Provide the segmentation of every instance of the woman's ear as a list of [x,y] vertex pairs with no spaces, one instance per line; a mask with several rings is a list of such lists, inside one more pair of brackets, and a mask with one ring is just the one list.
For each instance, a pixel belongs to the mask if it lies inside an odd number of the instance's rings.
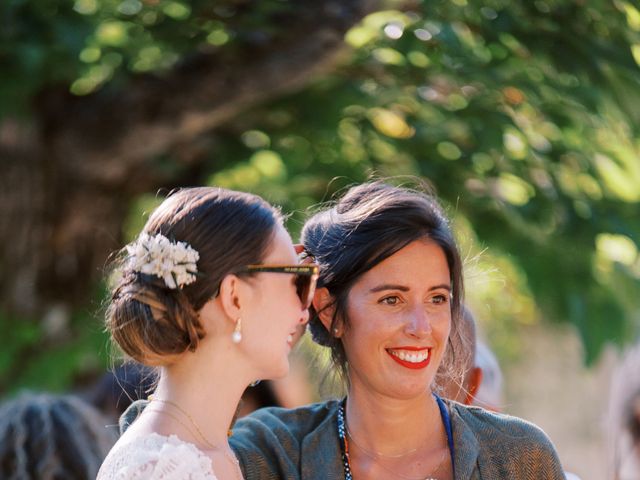
[[468,374],[468,380],[467,395],[464,404],[466,405],[470,405],[473,403],[476,394],[482,382],[483,374],[483,370],[479,367],[474,367]]
[[240,279],[236,275],[230,274],[225,276],[220,285],[218,297],[222,310],[228,317],[234,321],[241,317],[241,290]]
[[333,296],[329,293],[328,289],[323,287],[316,290],[313,300],[313,305],[314,309],[317,313],[318,317],[331,336],[339,338],[342,333],[339,328],[334,327],[334,331],[331,330],[335,311],[335,302]]

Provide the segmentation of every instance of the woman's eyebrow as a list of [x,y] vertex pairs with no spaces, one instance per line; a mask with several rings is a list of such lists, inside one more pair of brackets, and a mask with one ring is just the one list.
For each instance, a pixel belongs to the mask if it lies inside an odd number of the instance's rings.
[[374,293],[386,290],[399,290],[405,292],[410,290],[410,288],[406,286],[397,284],[382,284],[377,286],[370,289],[369,291],[370,293]]
[[[386,290],[397,290],[405,292],[410,291],[410,289],[408,286],[397,284],[381,284],[370,289],[369,292],[371,293],[375,293]],[[451,292],[451,286],[448,284],[439,284],[429,288],[429,291],[440,289],[444,289]]]

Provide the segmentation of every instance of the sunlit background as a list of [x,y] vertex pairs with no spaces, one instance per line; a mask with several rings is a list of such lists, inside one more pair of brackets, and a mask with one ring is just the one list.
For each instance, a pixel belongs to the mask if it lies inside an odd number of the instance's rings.
[[451,216],[466,262],[467,298],[479,321],[481,335],[497,354],[505,373],[505,411],[537,422],[555,442],[566,468],[586,480],[605,478],[608,381],[621,349],[637,340],[640,326],[640,11],[634,2],[611,0],[298,1],[10,0],[0,4],[0,248],[2,252],[0,326],[0,391],[7,396],[21,389],[64,391],[86,387],[113,362],[102,327],[101,306],[105,298],[103,271],[109,254],[137,235],[147,215],[172,188],[187,185],[215,185],[258,193],[291,215],[287,224],[295,240],[307,214],[346,186],[373,177],[394,176],[397,184],[416,176],[429,180]]

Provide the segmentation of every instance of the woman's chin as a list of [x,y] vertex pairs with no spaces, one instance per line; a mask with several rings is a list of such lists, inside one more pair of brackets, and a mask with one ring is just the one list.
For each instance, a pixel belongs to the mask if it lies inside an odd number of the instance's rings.
[[263,372],[261,379],[276,380],[281,379],[285,377],[289,374],[289,364],[288,360],[279,365],[273,366],[267,371]]
[[430,385],[428,382],[414,383],[408,383],[410,384],[404,383],[387,389],[387,395],[400,400],[412,400],[426,395],[430,395],[431,391]]

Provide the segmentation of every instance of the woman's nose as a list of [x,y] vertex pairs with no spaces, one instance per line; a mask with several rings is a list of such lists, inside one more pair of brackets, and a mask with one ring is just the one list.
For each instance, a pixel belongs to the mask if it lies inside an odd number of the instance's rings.
[[431,321],[428,314],[422,306],[420,306],[412,311],[405,325],[405,332],[409,335],[416,337],[423,337],[431,333],[432,329]]

